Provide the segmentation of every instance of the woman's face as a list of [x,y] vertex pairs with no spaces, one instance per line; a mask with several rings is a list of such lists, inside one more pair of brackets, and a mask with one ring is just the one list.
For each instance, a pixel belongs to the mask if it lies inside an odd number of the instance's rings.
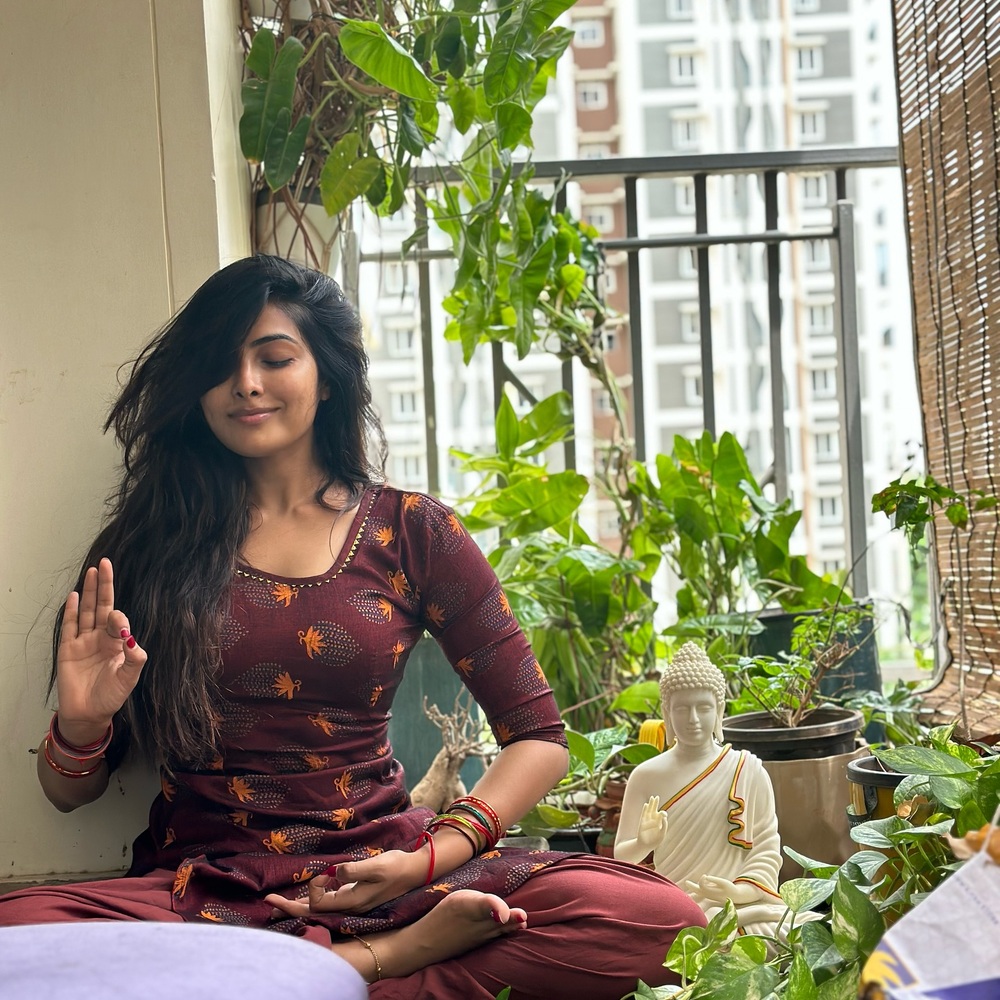
[[228,378],[204,394],[200,401],[206,421],[218,440],[231,451],[247,459],[264,459],[300,453],[311,458],[313,445],[313,426],[319,402],[329,396],[328,390],[320,385],[318,369],[313,355],[294,322],[279,307],[268,304],[263,310],[241,346],[236,368]]
[[681,689],[674,692],[670,698],[668,710],[669,722],[679,745],[695,748],[711,745],[718,709],[714,693],[706,689]]

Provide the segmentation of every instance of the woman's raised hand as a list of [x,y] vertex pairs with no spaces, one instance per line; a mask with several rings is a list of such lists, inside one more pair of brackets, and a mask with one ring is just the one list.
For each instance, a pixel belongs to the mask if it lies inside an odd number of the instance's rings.
[[112,563],[106,558],[86,571],[81,594],[73,591],[66,600],[56,661],[58,707],[60,732],[69,742],[82,745],[99,738],[134,689],[148,656],[131,635],[128,618],[114,607],[114,584]]

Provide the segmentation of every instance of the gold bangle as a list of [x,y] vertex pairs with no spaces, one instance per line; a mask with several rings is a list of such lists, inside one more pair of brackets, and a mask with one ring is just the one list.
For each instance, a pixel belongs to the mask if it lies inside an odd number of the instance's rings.
[[356,935],[356,940],[360,942],[371,954],[374,961],[375,969],[375,981],[381,981],[382,977],[382,969],[377,955],[372,945],[365,939]]

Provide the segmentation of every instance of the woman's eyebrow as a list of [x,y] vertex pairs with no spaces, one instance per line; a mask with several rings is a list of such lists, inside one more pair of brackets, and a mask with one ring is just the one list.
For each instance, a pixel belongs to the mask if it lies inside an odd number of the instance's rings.
[[252,342],[247,346],[252,347],[257,347],[275,341],[286,341],[297,345],[298,342],[292,337],[286,334],[278,333],[261,336]]

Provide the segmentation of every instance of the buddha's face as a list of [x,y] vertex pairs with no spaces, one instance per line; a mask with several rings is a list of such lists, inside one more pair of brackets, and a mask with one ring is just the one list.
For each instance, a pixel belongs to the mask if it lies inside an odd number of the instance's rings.
[[694,748],[707,746],[712,743],[718,712],[718,707],[714,693],[707,689],[682,689],[674,692],[670,698],[667,712],[668,721],[678,743],[682,746]]

